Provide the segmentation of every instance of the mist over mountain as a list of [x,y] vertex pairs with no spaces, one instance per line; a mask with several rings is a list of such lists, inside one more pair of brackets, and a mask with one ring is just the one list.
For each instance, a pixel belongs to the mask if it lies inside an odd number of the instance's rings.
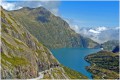
[[115,49],[116,46],[119,46],[119,40],[111,40],[109,41],[108,41],[102,44],[103,49],[109,51],[113,51],[111,50]]
[[82,34],[82,35],[91,39],[101,44],[102,43],[107,42],[105,41],[115,40],[119,40],[119,30],[120,28],[118,27],[90,27],[92,28],[85,27],[81,27],[81,28],[76,25],[77,26],[73,26],[72,29],[74,29],[77,33]]

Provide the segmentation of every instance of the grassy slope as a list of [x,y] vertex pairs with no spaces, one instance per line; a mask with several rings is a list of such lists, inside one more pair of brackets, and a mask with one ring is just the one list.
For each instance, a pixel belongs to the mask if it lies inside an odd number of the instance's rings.
[[102,78],[107,79],[118,79],[119,77],[119,54],[118,53],[114,53],[106,51],[100,51],[100,52],[93,54],[87,56],[86,59],[87,61],[91,63],[91,66],[87,67],[87,70],[91,72],[92,74],[93,72],[93,78],[96,79],[104,79]]
[[80,73],[70,69],[70,68],[63,66],[64,71],[65,69],[66,74],[68,74],[68,76],[72,79],[89,79],[87,77]]

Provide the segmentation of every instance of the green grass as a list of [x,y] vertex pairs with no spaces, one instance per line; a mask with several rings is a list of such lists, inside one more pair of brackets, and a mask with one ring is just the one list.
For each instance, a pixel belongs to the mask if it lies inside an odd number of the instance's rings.
[[8,42],[2,37],[1,36],[1,41],[5,41],[3,42],[9,47],[14,50],[16,49],[16,47],[12,45]]
[[[1,53],[1,55],[2,59],[10,63],[11,63],[12,66],[19,66],[28,65],[29,64],[27,60],[23,58],[19,57],[16,57],[12,56],[8,57],[3,53]],[[2,64],[6,65],[8,64],[2,61]],[[9,52],[9,54],[10,54],[10,53]]]
[[71,69],[67,67],[63,66],[64,69],[67,75],[72,79],[89,79],[87,77],[80,73]]
[[2,23],[1,27],[3,28],[7,28],[9,27],[4,24],[6,23]]
[[25,43],[16,38],[14,38],[14,41],[18,44],[22,45],[27,46]]

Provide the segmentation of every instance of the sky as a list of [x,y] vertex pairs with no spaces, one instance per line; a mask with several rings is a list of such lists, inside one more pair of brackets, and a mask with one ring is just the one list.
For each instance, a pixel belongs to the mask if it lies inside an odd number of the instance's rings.
[[78,1],[74,2],[75,1],[68,1],[70,2],[64,1],[66,2],[61,2],[61,4],[59,8],[60,13],[62,16],[62,17],[70,19],[74,21],[74,24],[76,24],[82,27],[96,27],[101,26],[116,27],[120,24],[118,24],[119,22],[118,23],[119,19],[119,3],[117,2],[103,1],[99,2],[101,1],[84,1],[86,2],[82,1]]
[[119,2],[117,1],[41,1],[37,2],[33,1],[24,2],[19,0],[4,0],[4,2],[2,3],[6,9],[11,10],[18,9],[24,6],[33,7],[35,8],[36,7],[42,6],[48,9],[54,14],[61,17],[68,22],[71,26],[82,27],[98,27],[102,26],[109,27],[118,27],[119,25]]

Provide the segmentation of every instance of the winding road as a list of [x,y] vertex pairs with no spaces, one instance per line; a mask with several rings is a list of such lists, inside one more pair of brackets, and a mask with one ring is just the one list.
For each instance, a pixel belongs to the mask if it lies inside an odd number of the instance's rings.
[[43,79],[44,76],[44,72],[43,74],[44,71],[41,72],[39,72],[39,76],[37,78],[29,79],[26,80],[38,80]]
[[[52,70],[53,71],[54,68],[51,68],[48,70],[44,70],[46,71],[39,72],[39,76],[37,78],[29,79],[26,80],[39,80],[44,78],[44,73],[49,72],[50,75]],[[61,67],[55,67],[55,68],[59,68],[60,69],[64,72],[65,72],[63,68]],[[64,79],[68,79],[68,75],[67,77],[66,75],[62,73],[62,75],[66,78]],[[54,79],[53,75],[51,75],[51,78]]]

